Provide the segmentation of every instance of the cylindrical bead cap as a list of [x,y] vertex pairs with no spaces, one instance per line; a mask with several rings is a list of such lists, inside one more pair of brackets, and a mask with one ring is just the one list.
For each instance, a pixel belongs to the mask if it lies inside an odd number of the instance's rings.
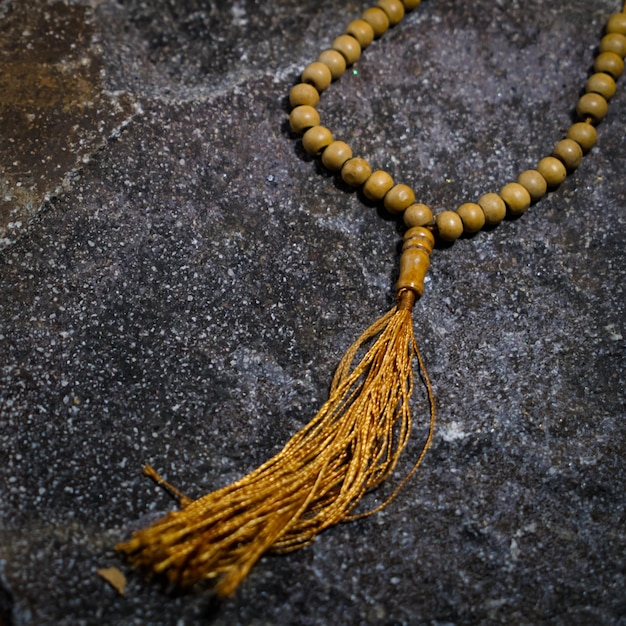
[[429,225],[433,223],[433,214],[431,209],[427,205],[419,203],[410,205],[404,212],[403,217],[404,224],[409,228]]
[[452,242],[459,238],[463,232],[463,223],[460,217],[456,212],[450,211],[443,211],[435,216],[438,235],[443,241]]
[[398,281],[396,285],[397,292],[408,289],[420,296],[423,294],[424,286],[424,281],[430,262],[430,255],[434,246],[434,238],[432,234],[428,229],[422,228],[412,228],[405,235],[405,240],[403,246],[403,251],[400,258],[400,269]]
[[299,83],[292,87],[290,91],[289,98],[290,104],[293,108],[302,105],[306,105],[314,107],[319,103],[319,93],[312,84],[305,83]]
[[332,171],[339,171],[347,161],[352,158],[352,150],[345,142],[339,141],[335,141],[327,146],[322,155],[321,159],[323,166]]
[[567,138],[574,140],[581,146],[583,152],[587,152],[593,148],[597,140],[597,131],[593,125],[583,122],[577,122],[570,127],[567,134]]
[[608,105],[606,100],[601,95],[593,93],[585,93],[579,100],[577,104],[577,113],[580,118],[585,119],[589,118],[594,123],[598,123],[606,116],[608,109]]
[[545,179],[549,187],[553,188],[558,186],[565,180],[567,173],[565,166],[560,160],[552,156],[548,156],[540,160],[536,168]]
[[390,25],[388,16],[380,7],[371,7],[364,11],[361,17],[363,20],[370,24],[374,32],[375,38],[379,38],[388,30]]
[[563,139],[556,144],[552,155],[562,161],[568,171],[572,171],[578,167],[582,161],[583,155],[582,149],[578,143],[570,139]]
[[520,184],[527,190],[533,202],[535,202],[542,198],[547,193],[547,182],[537,170],[527,170],[518,175],[517,182]]
[[458,207],[456,212],[462,220],[464,232],[469,234],[477,232],[481,230],[485,223],[485,215],[480,205],[476,203],[465,203]]
[[605,100],[609,101],[616,93],[616,84],[614,79],[609,74],[602,72],[597,72],[590,76],[585,86],[585,91],[588,93],[596,93],[602,96]]
[[524,213],[530,205],[531,199],[529,192],[520,183],[509,183],[502,188],[499,194],[505,203],[509,212],[513,216],[518,216]]
[[301,76],[302,82],[311,84],[316,88],[318,92],[322,92],[329,87],[332,81],[332,75],[330,69],[323,63],[316,61],[317,62],[310,63],[304,70]]
[[357,40],[362,49],[364,49],[371,44],[374,38],[374,31],[371,25],[364,20],[358,19],[349,23],[345,30],[345,34],[352,36]]
[[603,52],[596,57],[594,64],[594,68],[596,72],[604,72],[610,75],[615,79],[618,79],[624,70],[624,61],[621,56],[613,52]]
[[609,19],[606,28],[606,33],[618,33],[626,36],[626,12],[614,13]]
[[385,195],[393,186],[394,182],[392,177],[386,172],[382,170],[377,170],[371,174],[371,175],[364,184],[362,192],[370,201],[379,201],[383,199]]
[[346,61],[342,54],[335,50],[325,50],[318,56],[318,61],[326,65],[330,70],[332,79],[336,80],[342,76],[346,69]]
[[341,170],[341,177],[344,182],[350,186],[354,187],[358,187],[364,184],[367,179],[371,176],[371,168],[368,162],[364,159],[357,157],[348,160],[343,166]]
[[320,124],[320,117],[318,111],[310,105],[301,105],[293,109],[289,117],[289,121],[291,130],[296,133],[301,133],[310,128]]
[[387,211],[393,214],[397,214],[401,213],[415,201],[415,194],[412,188],[404,184],[397,184],[390,189],[384,196],[384,206]]
[[494,226],[501,222],[506,217],[506,206],[500,195],[493,193],[487,193],[479,198],[478,203],[481,207],[485,216],[486,225]]
[[356,39],[350,35],[340,35],[334,40],[332,45],[333,49],[341,53],[344,57],[347,65],[349,66],[355,63],[361,57],[361,47]]
[[377,5],[379,7],[388,15],[390,26],[395,26],[403,19],[405,11],[403,3],[399,0],[378,0]]
[[314,126],[305,132],[302,138],[302,144],[306,152],[311,155],[315,156],[319,154],[329,145],[333,142],[333,137],[331,131],[327,128],[323,126]]

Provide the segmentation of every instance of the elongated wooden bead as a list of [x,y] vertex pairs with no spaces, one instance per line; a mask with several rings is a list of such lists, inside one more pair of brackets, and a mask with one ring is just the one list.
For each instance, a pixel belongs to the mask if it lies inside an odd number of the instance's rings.
[[349,66],[355,63],[361,57],[361,47],[356,39],[350,35],[341,35],[335,39],[332,45],[333,49],[342,54],[345,59],[347,65]]
[[598,72],[590,76],[585,86],[586,93],[595,93],[601,95],[605,100],[609,101],[616,93],[616,84],[614,79],[608,73]]
[[583,152],[587,152],[593,148],[597,140],[597,132],[594,126],[591,124],[583,122],[577,122],[570,127],[567,134],[567,138],[574,140],[581,146]]
[[386,210],[393,214],[399,214],[405,211],[408,207],[414,203],[415,199],[415,194],[412,188],[404,184],[395,184],[384,196],[384,206]]
[[364,11],[361,17],[363,20],[370,24],[374,32],[375,38],[379,38],[388,30],[390,25],[388,16],[380,7],[371,7]]
[[434,247],[435,241],[434,237],[431,231],[425,228],[419,227],[412,228],[405,234],[402,253],[400,259],[400,268],[399,277],[396,286],[397,292],[408,289],[421,296],[424,290],[424,280],[430,264],[430,256]]
[[433,223],[433,214],[431,209],[426,204],[416,203],[411,205],[404,211],[403,220],[406,226],[410,228],[415,227],[429,225]]
[[328,145],[322,154],[321,160],[324,167],[332,171],[339,171],[348,160],[352,158],[352,150],[347,144],[341,141],[335,141]]
[[547,182],[537,170],[527,170],[518,175],[517,182],[520,184],[527,190],[531,198],[531,201],[536,202],[546,194],[547,190]]
[[485,215],[485,221],[487,225],[494,226],[501,222],[506,217],[506,206],[500,195],[493,193],[487,193],[480,197],[477,203],[481,206]]
[[377,5],[379,7],[386,13],[391,26],[395,26],[403,19],[405,11],[403,3],[399,0],[378,0]]
[[333,142],[333,137],[331,132],[327,127],[317,125],[311,128],[305,132],[302,138],[302,143],[304,148],[307,153],[315,156],[319,154],[329,145]]
[[353,187],[358,187],[364,184],[371,175],[371,168],[368,162],[364,159],[357,157],[348,160],[343,166],[341,170],[341,179],[347,184]]
[[608,111],[608,107],[607,102],[601,95],[593,93],[585,93],[579,100],[577,104],[577,113],[581,119],[585,119],[589,118],[594,123],[599,123],[606,115]]
[[376,201],[382,200],[387,192],[393,187],[394,182],[392,177],[386,172],[382,170],[374,171],[364,184],[362,192],[369,200]]
[[332,81],[332,75],[330,69],[323,63],[316,61],[317,62],[310,63],[304,70],[301,76],[302,82],[311,84],[316,88],[318,92],[322,92],[329,87]]
[[578,143],[570,139],[565,139],[560,141],[556,144],[552,155],[559,159],[565,166],[567,170],[572,171],[578,167],[582,161],[583,155],[582,149]]
[[345,30],[345,34],[354,37],[358,42],[361,48],[364,49],[368,47],[372,42],[374,38],[374,31],[371,25],[363,19],[358,19],[349,23]]
[[477,232],[481,230],[485,223],[485,215],[480,205],[475,203],[465,203],[457,208],[457,213],[462,220],[464,232],[469,234]]
[[530,205],[531,199],[529,192],[519,183],[509,183],[502,188],[499,194],[505,203],[510,214],[516,217],[524,213]]
[[322,63],[328,67],[331,73],[332,80],[336,80],[342,76],[346,69],[346,63],[345,59],[341,53],[335,50],[325,50],[318,56],[318,61]]
[[603,72],[611,75],[614,79],[618,79],[624,71],[624,61],[621,56],[613,52],[603,52],[596,57],[594,64],[594,68],[596,72]]
[[435,216],[438,235],[443,241],[452,242],[459,238],[463,232],[463,223],[460,217],[456,212],[450,211],[443,211]]
[[320,124],[320,117],[318,111],[310,105],[301,105],[293,109],[289,117],[289,121],[291,130],[296,133],[301,133],[312,127]]
[[567,175],[566,168],[560,160],[552,156],[548,156],[540,160],[536,168],[545,179],[549,187],[552,188],[556,187],[564,181]]

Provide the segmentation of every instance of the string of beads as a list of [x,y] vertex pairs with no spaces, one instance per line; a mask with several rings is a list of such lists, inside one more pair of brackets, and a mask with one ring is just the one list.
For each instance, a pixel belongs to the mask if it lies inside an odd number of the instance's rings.
[[354,155],[348,144],[334,139],[332,132],[322,124],[317,108],[322,93],[359,59],[363,50],[404,18],[405,12],[416,8],[422,0],[379,0],[376,6],[366,9],[360,18],[349,23],[344,32],[333,41],[331,48],[322,52],[316,61],[309,64],[302,73],[300,82],[291,89],[289,98],[292,109],[289,120],[292,131],[302,135],[302,145],[308,154],[320,157],[324,168],[339,175],[347,185],[360,189],[367,199],[381,203],[388,212],[402,217],[406,228],[397,290],[411,289],[420,297],[435,238],[448,243],[453,242],[463,234],[474,234],[486,226],[495,226],[507,216],[518,217],[550,191],[556,189],[580,164],[584,155],[592,149],[597,139],[596,127],[607,114],[608,103],[616,91],[616,81],[623,72],[626,53],[626,3],[622,11],[611,16],[599,45],[592,72],[576,105],[577,120],[567,131],[566,137],[557,142],[551,155],[543,157],[533,169],[524,170],[514,182],[507,183],[496,193],[485,193],[475,202],[464,202],[455,211],[445,210],[435,215],[428,205],[416,201],[415,192],[409,185],[395,182],[390,174],[383,170],[374,170],[366,159]]

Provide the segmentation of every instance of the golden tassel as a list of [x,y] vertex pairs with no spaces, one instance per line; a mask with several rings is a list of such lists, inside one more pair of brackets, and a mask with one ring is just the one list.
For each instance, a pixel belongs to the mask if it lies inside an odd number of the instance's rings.
[[[434,424],[434,400],[429,380],[414,338],[411,312],[417,296],[421,294],[434,238],[428,229],[414,228],[406,233],[398,285],[398,305],[367,329],[348,351],[339,365],[331,386],[329,398],[312,421],[293,436],[279,453],[255,470],[232,484],[192,501],[168,485],[149,467],[144,471],[179,496],[183,509],[169,514],[155,524],[134,533],[130,540],[117,546],[136,566],[167,575],[172,582],[186,587],[204,579],[216,579],[215,592],[222,596],[231,595],[265,551],[287,552],[310,544],[321,531],[340,522],[364,517],[380,510],[390,502],[421,463],[432,439]],[[416,463],[389,498],[373,510],[355,515],[351,514],[363,495],[386,479],[394,469],[411,432],[410,396],[413,388],[413,355],[417,357],[430,402],[430,424],[428,436]],[[364,344],[372,341],[371,346],[357,365],[351,366]]]

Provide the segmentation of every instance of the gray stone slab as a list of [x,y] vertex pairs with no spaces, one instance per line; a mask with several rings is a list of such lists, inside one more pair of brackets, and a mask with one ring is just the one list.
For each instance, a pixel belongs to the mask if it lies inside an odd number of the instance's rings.
[[[626,97],[620,90],[599,130],[598,145],[564,184],[519,218],[435,252],[425,296],[415,309],[415,328],[437,395],[438,428],[425,464],[393,504],[377,516],[328,530],[312,546],[288,556],[264,556],[233,598],[217,603],[207,587],[181,594],[144,578],[115,553],[112,546],[175,505],[139,472],[147,461],[190,496],[198,496],[240,476],[276,452],[324,401],[335,364],[350,343],[392,304],[401,227],[306,157],[287,127],[287,93],[299,74],[367,6],[353,1],[204,2],[74,2],[5,0],[0,12],[2,185],[0,278],[0,613],[2,626],[57,624],[623,624],[626,617],[626,489],[624,379],[624,184]],[[621,7],[615,0],[577,0],[569,3],[429,0],[366,52],[356,66],[324,94],[319,109],[325,124],[376,167],[415,187],[419,199],[440,211],[498,189],[550,152],[570,124],[607,16]],[[414,400],[416,434],[398,470],[407,470],[424,434],[426,406],[420,390]],[[122,598],[95,573],[116,566],[129,578]],[[368,501],[381,502],[392,486],[387,484]]]

